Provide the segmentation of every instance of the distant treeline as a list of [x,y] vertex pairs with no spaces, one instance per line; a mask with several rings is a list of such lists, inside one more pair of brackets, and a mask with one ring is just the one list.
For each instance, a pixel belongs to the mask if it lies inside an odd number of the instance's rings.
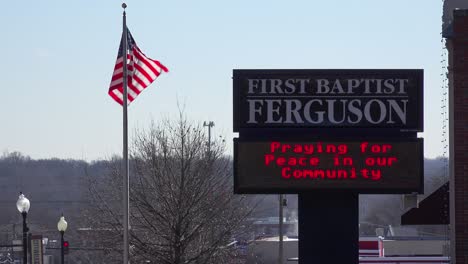
[[[31,208],[28,218],[32,224],[45,229],[55,229],[59,216],[63,213],[67,215],[74,227],[78,227],[82,221],[80,212],[88,206],[92,206],[87,198],[87,177],[96,177],[108,173],[110,160],[101,160],[89,162],[81,160],[61,159],[56,158],[50,159],[34,159],[18,152],[7,152],[0,157],[0,213],[0,226],[7,227],[20,222],[21,219],[15,205],[19,192],[22,191],[31,201]],[[367,224],[361,225],[361,232],[373,234],[375,227],[389,225],[398,226],[403,209],[400,195],[361,195],[360,200],[360,221]],[[446,161],[442,158],[436,159],[425,159],[425,196],[431,193],[448,180],[445,169]],[[260,204],[252,217],[265,217],[278,216],[278,195],[262,195]],[[297,217],[297,195],[287,195],[288,202],[286,213],[286,217]]]

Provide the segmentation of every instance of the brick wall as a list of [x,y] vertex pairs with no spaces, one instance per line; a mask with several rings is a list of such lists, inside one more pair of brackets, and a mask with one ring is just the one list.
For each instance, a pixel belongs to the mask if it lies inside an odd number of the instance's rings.
[[452,152],[451,150],[452,168],[451,188],[454,210],[453,218],[451,224],[454,229],[452,236],[456,263],[468,263],[468,10],[454,10],[453,33],[450,40],[449,51],[450,66],[449,70],[451,78],[451,122],[452,120],[451,128]]

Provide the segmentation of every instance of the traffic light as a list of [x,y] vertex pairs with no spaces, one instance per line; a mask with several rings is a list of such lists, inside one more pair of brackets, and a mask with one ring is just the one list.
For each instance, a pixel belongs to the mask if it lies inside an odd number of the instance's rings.
[[64,254],[68,254],[69,252],[69,242],[67,241],[65,241],[63,242]]

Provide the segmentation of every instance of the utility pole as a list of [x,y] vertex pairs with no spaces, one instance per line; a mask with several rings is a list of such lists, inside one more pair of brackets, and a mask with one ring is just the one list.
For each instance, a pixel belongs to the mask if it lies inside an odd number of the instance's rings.
[[204,121],[203,125],[204,127],[207,126],[208,128],[208,144],[207,149],[208,147],[208,153],[212,152],[211,151],[211,128],[214,127],[214,122],[212,121]]
[[282,194],[280,194],[279,197],[279,249],[278,260],[278,264],[283,264],[283,250],[284,252],[283,245],[283,213],[284,199]]

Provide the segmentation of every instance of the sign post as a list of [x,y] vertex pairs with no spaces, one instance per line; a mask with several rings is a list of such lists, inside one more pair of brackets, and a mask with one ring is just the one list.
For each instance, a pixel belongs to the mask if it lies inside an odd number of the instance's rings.
[[423,193],[423,138],[417,138],[417,132],[423,132],[423,70],[233,70],[233,128],[240,136],[234,139],[234,193],[248,193],[271,194],[295,193],[299,195],[299,264],[317,263],[324,264],[346,263],[357,264],[359,260],[358,250],[359,232],[359,194],[404,193]]
[[298,195],[299,235],[299,263],[303,264],[310,263],[332,264],[333,263],[346,263],[359,264],[359,204],[358,193],[302,193]]

